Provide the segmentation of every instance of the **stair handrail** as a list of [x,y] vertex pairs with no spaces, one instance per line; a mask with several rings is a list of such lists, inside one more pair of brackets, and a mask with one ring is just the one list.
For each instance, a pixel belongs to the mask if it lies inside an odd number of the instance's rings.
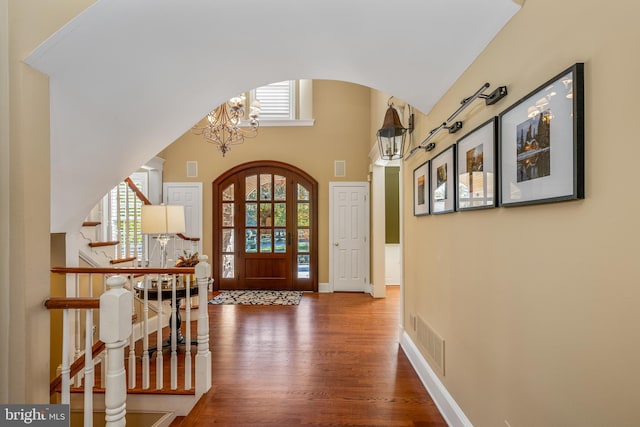
[[[83,353],[80,358],[76,359],[70,367],[70,371],[69,376],[72,378],[80,372],[84,368],[86,355]],[[99,340],[92,346],[91,358],[94,359],[105,349],[105,343]],[[50,384],[50,395],[55,393],[62,382],[62,374],[60,374],[52,380]]]
[[[124,181],[128,186],[141,201],[146,205],[151,205],[153,204],[142,192],[136,185],[130,177],[126,177]],[[182,233],[177,233],[176,236],[186,241],[193,241],[195,242],[200,241],[200,237],[191,237],[187,236]]]
[[[99,298],[85,297],[49,298],[44,305],[50,309],[61,309],[63,314],[62,357],[61,375],[50,383],[50,393],[61,391],[61,403],[69,405],[71,379],[83,380],[78,374],[84,369],[84,408],[85,420],[91,425],[93,414],[94,359],[102,350],[105,355],[102,361],[106,414],[107,426],[123,426],[126,409],[127,383],[124,366],[124,349],[129,344],[129,388],[135,387],[135,371],[136,367],[135,340],[132,330],[131,316],[133,312],[134,289],[133,277],[142,276],[145,306],[143,313],[144,328],[142,350],[142,366],[143,389],[149,389],[149,356],[156,348],[156,390],[166,387],[162,375],[164,368],[162,349],[164,345],[162,312],[158,312],[156,331],[157,346],[151,348],[146,340],[150,332],[147,316],[147,290],[157,275],[173,275],[172,284],[170,330],[170,354],[171,390],[177,390],[177,325],[178,308],[176,296],[176,285],[180,279],[186,288],[185,309],[186,316],[185,337],[186,344],[184,365],[186,390],[193,390],[198,397],[211,388],[211,353],[209,348],[208,291],[211,280],[211,269],[206,255],[201,255],[199,263],[194,267],[151,268],[147,267],[52,267],[51,273],[74,276],[77,284],[82,274],[87,274],[91,288],[93,274],[102,274],[106,281],[107,290]],[[69,326],[72,312],[84,309],[86,322],[84,353],[72,362],[70,353]],[[191,341],[191,293],[192,284],[196,284],[199,303],[197,325],[197,341]],[[100,309],[99,340],[105,343],[93,343],[91,337],[93,329],[93,309]],[[195,386],[192,382],[191,360],[195,363]],[[197,353],[194,360],[191,354],[191,345],[197,345]],[[158,303],[162,304],[163,292],[158,292]],[[126,289],[127,277],[131,280],[131,289]]]
[[170,267],[166,268],[144,267],[52,267],[50,271],[53,273],[58,273],[62,274],[67,273],[88,273],[111,274],[141,275],[148,274],[195,274],[195,267]]
[[149,200],[136,185],[130,177],[128,177],[124,179],[124,181],[128,186],[142,202],[146,205],[150,205],[153,204]]

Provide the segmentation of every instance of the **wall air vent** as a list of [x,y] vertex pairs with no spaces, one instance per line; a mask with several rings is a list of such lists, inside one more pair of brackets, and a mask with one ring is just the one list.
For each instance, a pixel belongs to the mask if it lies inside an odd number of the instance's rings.
[[444,339],[437,334],[430,325],[419,316],[417,316],[417,336],[418,344],[424,349],[433,369],[441,375],[445,376],[444,363],[445,359],[444,358],[445,344]]
[[186,176],[192,178],[194,178],[198,176],[198,162],[196,161],[187,161],[186,164],[186,172],[187,170]]

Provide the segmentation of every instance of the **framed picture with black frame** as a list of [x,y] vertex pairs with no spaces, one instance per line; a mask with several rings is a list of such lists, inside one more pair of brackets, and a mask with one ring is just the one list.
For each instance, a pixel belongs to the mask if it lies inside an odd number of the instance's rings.
[[584,199],[584,64],[578,63],[552,78],[518,101],[499,115],[499,126],[500,206],[514,206],[580,199]]
[[457,141],[456,148],[456,189],[456,211],[495,208],[497,204],[496,190],[497,186],[497,175],[496,171],[497,157],[497,131],[498,117],[493,117],[470,132]]
[[430,160],[431,164],[431,214],[441,214],[454,212],[455,208],[455,163],[455,145],[451,145],[446,149]]
[[413,192],[414,196],[414,216],[422,216],[430,214],[430,202],[429,191],[430,187],[429,182],[429,160],[416,168],[413,173],[413,178],[414,188]]

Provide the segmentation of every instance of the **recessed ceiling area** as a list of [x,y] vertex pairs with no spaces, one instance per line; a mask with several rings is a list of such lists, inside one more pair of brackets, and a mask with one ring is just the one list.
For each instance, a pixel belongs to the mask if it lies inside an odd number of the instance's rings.
[[[322,0],[287,0],[218,2],[209,0],[176,1],[172,0],[99,0],[54,34],[26,58],[25,62],[49,76],[51,104],[51,232],[75,231],[99,196],[172,142],[219,104],[237,93],[273,82],[291,79],[326,79],[348,81],[390,93],[427,113],[521,6],[510,0],[401,0],[390,2],[363,0],[336,1]],[[93,181],[79,188],[74,182],[90,173]],[[95,170],[95,158],[105,167]]]

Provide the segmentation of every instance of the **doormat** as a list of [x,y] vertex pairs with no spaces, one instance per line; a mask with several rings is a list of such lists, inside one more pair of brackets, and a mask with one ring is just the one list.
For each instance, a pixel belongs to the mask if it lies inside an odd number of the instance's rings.
[[298,305],[304,292],[300,291],[292,291],[244,290],[221,290],[219,294],[209,301],[210,304],[229,304],[252,305]]

